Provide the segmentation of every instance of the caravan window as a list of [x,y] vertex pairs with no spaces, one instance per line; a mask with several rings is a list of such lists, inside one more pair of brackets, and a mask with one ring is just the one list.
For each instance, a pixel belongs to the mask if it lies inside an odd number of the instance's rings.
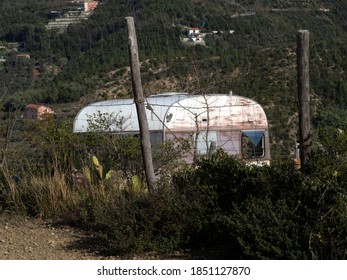
[[210,147],[212,142],[217,142],[217,135],[216,131],[208,131],[210,132],[205,131],[201,131],[197,134],[195,134],[196,147],[198,154],[206,154],[208,151]]
[[241,149],[243,158],[247,159],[264,157],[265,153],[264,145],[265,141],[264,140],[265,138],[264,131],[248,130],[244,130],[246,131],[242,131],[241,140]]

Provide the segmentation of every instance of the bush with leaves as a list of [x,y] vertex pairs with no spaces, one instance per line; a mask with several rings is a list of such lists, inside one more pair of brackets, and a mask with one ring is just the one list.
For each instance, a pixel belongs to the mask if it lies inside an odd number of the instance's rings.
[[[217,154],[210,160],[204,160],[197,165],[196,169],[181,174],[176,180],[177,186],[184,190],[188,186],[199,189],[203,199],[209,202],[204,210],[205,219],[199,231],[195,233],[197,238],[200,242],[199,246],[221,246],[227,250],[226,254],[231,258],[265,259],[344,259],[346,255],[347,241],[346,237],[347,231],[347,193],[345,175],[346,166],[344,158],[347,150],[343,144],[347,138],[345,134],[337,135],[330,131],[322,141],[322,145],[318,150],[314,149],[311,168],[308,173],[298,172],[291,161],[278,163],[274,162],[271,166],[247,166],[224,154]],[[329,142],[339,138],[341,145],[329,146]]]
[[195,232],[199,229],[203,221],[203,211],[204,207],[201,201],[192,201],[186,197],[179,196],[173,191],[164,187],[159,189],[156,193],[150,195],[146,192],[137,191],[133,189],[129,189],[107,200],[95,204],[94,211],[94,222],[89,224],[95,231],[98,238],[99,249],[106,254],[125,254],[149,252],[168,253],[187,247],[193,237]]
[[347,133],[339,129],[328,127],[321,127],[317,132],[319,142],[317,141],[313,151],[311,162],[308,173],[302,185],[303,192],[302,203],[305,207],[307,220],[310,227],[310,250],[312,258],[325,259],[345,259],[347,255],[347,182],[346,178],[347,162]]

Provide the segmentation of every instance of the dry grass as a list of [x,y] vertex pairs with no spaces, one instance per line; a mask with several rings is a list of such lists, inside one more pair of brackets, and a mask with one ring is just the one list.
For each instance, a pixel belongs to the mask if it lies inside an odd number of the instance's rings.
[[[129,186],[127,180],[123,178],[120,173],[112,176],[112,180],[97,181],[94,185],[82,186],[74,185],[67,177],[65,173],[55,170],[52,174],[28,174],[23,178],[16,180],[7,172],[4,176],[5,179],[0,186],[0,207],[9,211],[42,218],[53,217],[60,218],[64,217],[73,219],[81,215],[86,216],[84,208],[92,208],[94,204],[106,205],[115,201],[122,201],[129,192],[138,191]],[[82,219],[89,219],[89,217],[85,217]]]

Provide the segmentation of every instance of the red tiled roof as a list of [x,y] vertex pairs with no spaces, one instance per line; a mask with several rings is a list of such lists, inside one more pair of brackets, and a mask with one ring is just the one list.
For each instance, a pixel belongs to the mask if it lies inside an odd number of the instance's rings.
[[26,109],[37,109],[41,107],[43,105],[32,104],[28,104],[27,106],[26,104]]

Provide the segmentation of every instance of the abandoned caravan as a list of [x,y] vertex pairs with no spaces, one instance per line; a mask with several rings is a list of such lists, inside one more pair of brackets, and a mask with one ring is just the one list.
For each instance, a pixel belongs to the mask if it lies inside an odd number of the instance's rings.
[[[145,99],[146,112],[151,142],[152,144],[172,141],[177,144],[187,140],[190,144],[191,151],[185,154],[182,159],[189,163],[193,162],[195,155],[205,155],[215,149],[223,149],[226,153],[251,164],[270,164],[270,151],[268,125],[266,114],[261,106],[253,100],[242,96],[213,94],[209,95],[191,95],[183,93],[162,93]],[[125,135],[139,135],[139,128],[136,107],[133,99],[116,99],[93,103],[81,109],[74,121],[73,132],[78,133],[93,131],[103,131],[117,133]]]

